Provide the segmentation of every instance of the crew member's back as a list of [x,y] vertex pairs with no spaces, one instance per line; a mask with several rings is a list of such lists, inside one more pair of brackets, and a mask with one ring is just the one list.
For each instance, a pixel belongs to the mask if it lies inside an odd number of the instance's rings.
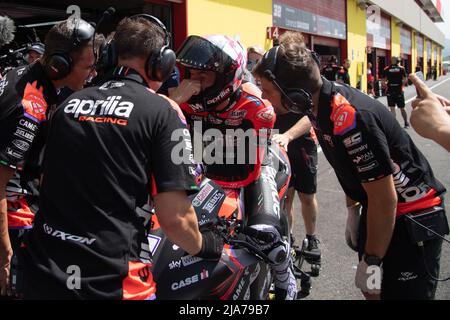
[[[169,101],[157,95],[140,83],[143,78],[131,72],[122,78],[109,81],[100,86],[86,89],[69,97],[58,109],[52,120],[51,132],[47,146],[39,214],[28,242],[28,267],[35,270],[36,278],[28,279],[33,289],[33,285],[43,286],[39,279],[40,274],[51,274],[55,281],[44,283],[50,289],[61,293],[61,298],[73,298],[77,295],[84,298],[150,298],[153,293],[152,277],[137,276],[150,265],[149,248],[143,224],[134,209],[147,203],[152,187],[161,192],[172,190],[192,190],[197,189],[191,175],[193,168],[176,164],[170,159],[171,151],[181,141],[171,141],[171,133],[178,129],[185,130],[184,120]],[[73,265],[79,266],[82,278],[80,290],[64,290],[68,276],[67,269]],[[180,139],[184,143],[191,138],[188,134]],[[33,298],[32,291],[27,298]],[[71,256],[76,253],[76,260]]]

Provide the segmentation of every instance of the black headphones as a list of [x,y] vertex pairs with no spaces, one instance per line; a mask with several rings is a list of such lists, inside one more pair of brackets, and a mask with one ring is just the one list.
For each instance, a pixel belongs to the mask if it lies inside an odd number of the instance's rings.
[[66,52],[57,52],[51,55],[46,59],[45,64],[45,70],[47,74],[51,80],[59,80],[67,76],[71,72],[73,65],[73,61],[70,55],[70,52],[90,40],[94,37],[95,30],[93,26],[87,22],[79,18],[75,18],[74,21],[75,25],[73,29],[71,38],[72,42],[71,48]]
[[[279,84],[277,80],[275,75],[275,71],[277,64],[277,58],[279,51],[279,46],[273,46],[265,55],[263,59],[266,70],[264,70],[264,75],[277,87],[280,92],[282,96],[283,101],[286,107],[292,112],[302,114],[307,114],[311,112],[313,105],[312,97],[311,93],[304,89],[300,88],[286,88]],[[318,54],[306,48],[305,48],[311,55],[313,59],[320,68],[320,60]]]
[[[173,71],[176,61],[176,53],[170,48],[170,41],[171,37],[164,24],[160,20],[153,16],[148,14],[137,14],[130,17],[130,19],[143,18],[160,27],[165,32],[165,42],[160,50],[156,50],[150,54],[146,61],[145,68],[146,74],[149,79],[162,82],[166,80]],[[118,65],[118,57],[115,46],[114,39],[111,39],[101,46],[99,60],[99,64],[100,68],[109,69]]]

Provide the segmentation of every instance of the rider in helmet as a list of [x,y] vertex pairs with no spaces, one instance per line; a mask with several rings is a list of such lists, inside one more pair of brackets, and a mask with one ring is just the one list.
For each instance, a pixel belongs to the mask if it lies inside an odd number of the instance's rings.
[[260,90],[252,83],[242,83],[246,65],[246,53],[240,43],[226,36],[220,35],[213,35],[208,37],[192,36],[188,37],[177,54],[177,60],[184,68],[184,78],[179,87],[172,92],[170,97],[178,103],[185,114],[193,133],[195,147],[198,143],[197,137],[201,134],[202,142],[207,144],[200,160],[205,166],[205,175],[226,189],[244,188],[244,205],[248,220],[247,225],[253,229],[271,234],[271,241],[265,242],[253,240],[271,259],[271,265],[275,277],[276,299],[295,299],[297,290],[295,278],[289,266],[289,243],[282,237],[284,233],[280,219],[284,218],[280,206],[279,188],[286,187],[290,176],[287,155],[272,151],[276,146],[270,146],[270,136],[275,120],[275,114],[273,108],[268,101],[262,100]]

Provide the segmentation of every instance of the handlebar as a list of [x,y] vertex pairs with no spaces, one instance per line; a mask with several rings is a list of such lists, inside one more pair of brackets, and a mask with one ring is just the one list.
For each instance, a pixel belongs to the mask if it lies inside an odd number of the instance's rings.
[[[222,237],[227,244],[234,246],[241,246],[247,249],[251,253],[259,257],[267,263],[270,263],[271,261],[267,255],[258,248],[252,244],[247,241],[243,240],[236,239],[236,235],[240,234],[248,236],[264,242],[274,242],[274,236],[272,233],[260,231],[249,227],[241,227],[241,220],[228,220],[224,218],[217,218],[201,226],[201,228],[212,228],[216,230]],[[237,232],[233,235],[230,235],[229,230],[233,229]]]

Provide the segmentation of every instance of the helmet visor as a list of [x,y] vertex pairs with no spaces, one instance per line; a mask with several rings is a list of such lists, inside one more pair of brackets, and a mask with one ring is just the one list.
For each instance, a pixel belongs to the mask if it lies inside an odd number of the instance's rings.
[[189,68],[205,70],[217,72],[223,72],[225,67],[230,65],[232,62],[231,58],[214,44],[203,38],[198,36],[189,36],[185,41],[177,53],[177,62]]

